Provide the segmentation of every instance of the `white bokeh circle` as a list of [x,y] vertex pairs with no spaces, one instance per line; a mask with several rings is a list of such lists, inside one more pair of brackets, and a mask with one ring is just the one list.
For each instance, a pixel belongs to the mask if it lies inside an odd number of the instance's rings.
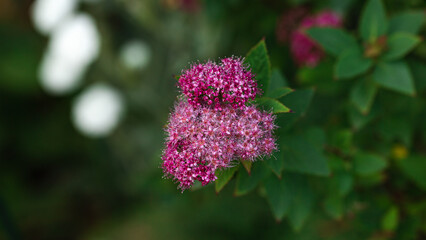
[[96,84],[84,90],[84,92],[74,101],[72,111],[72,119],[75,126],[80,132],[89,137],[101,137],[106,136],[114,130],[118,124],[124,112],[124,105],[122,97],[118,91],[110,86],[105,84]]

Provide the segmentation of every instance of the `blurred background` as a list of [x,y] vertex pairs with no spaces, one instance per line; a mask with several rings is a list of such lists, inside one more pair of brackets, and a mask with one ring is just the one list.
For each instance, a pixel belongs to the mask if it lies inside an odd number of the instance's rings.
[[[312,1],[304,0],[110,0],[0,0],[0,239],[278,239],[329,239],[351,228],[351,221],[336,222],[314,214],[301,232],[294,232],[285,221],[280,223],[274,220],[266,200],[254,192],[242,197],[232,197],[232,186],[216,195],[212,186],[181,193],[170,179],[162,179],[161,158],[164,130],[168,115],[179,92],[174,77],[192,62],[234,55],[242,56],[261,39],[265,38],[273,67],[282,70],[291,86],[304,85],[298,81],[297,68],[291,59],[288,46],[280,40],[277,27],[284,11],[300,6],[313,12],[322,9],[332,9],[345,16],[345,27],[355,28],[364,1],[340,0]],[[401,9],[423,8],[423,0],[386,0],[389,15]]]

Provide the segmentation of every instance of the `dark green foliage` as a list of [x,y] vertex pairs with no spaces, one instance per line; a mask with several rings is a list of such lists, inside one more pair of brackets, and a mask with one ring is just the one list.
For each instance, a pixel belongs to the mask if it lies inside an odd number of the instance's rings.
[[264,39],[255,46],[249,51],[245,59],[245,62],[250,65],[252,72],[256,75],[255,77],[259,86],[259,88],[265,91],[268,89],[271,75],[271,66],[266,47]]
[[307,32],[311,38],[315,39],[323,47],[326,52],[336,57],[340,55],[343,51],[349,47],[357,45],[355,38],[351,35],[340,29],[323,27],[324,28],[310,28]]
[[[340,240],[377,239],[424,239],[426,235],[426,114],[425,13],[421,1],[371,0],[364,1],[346,0],[315,1],[311,0],[225,1],[208,0],[200,1],[199,10],[182,10],[176,3],[185,1],[129,0],[100,2],[93,5],[82,1],[77,9],[93,16],[100,32],[102,47],[99,57],[89,68],[79,88],[66,96],[50,96],[41,89],[38,80],[38,66],[50,37],[37,34],[28,18],[28,3],[6,0],[0,10],[0,178],[0,239],[322,239]],[[234,167],[217,172],[217,181],[207,186],[196,185],[182,194],[170,179],[163,179],[160,159],[164,135],[163,128],[177,95],[176,79],[189,62],[210,60],[232,55],[243,56],[255,75],[262,93],[251,103],[276,114],[278,152],[253,162],[243,160],[233,163]],[[106,82],[114,86],[122,93],[126,103],[127,111],[119,127],[105,139],[88,139],[79,134],[71,123],[71,106],[76,96],[92,82]],[[316,67],[301,67],[294,64],[288,44],[276,41],[277,24],[283,11],[298,6],[306,6],[312,13],[327,9],[338,10],[344,18],[344,26],[340,28],[317,27],[304,30],[324,51],[324,58]],[[134,39],[143,39],[151,47],[152,56],[149,68],[132,70],[122,67],[119,50],[124,43]]]
[[373,42],[379,37],[383,35],[387,32],[388,24],[385,10],[383,4],[382,0],[369,0],[365,6],[360,18],[359,31],[360,35],[364,42]]
[[354,46],[346,49],[341,52],[337,59],[337,62],[335,66],[335,78],[340,79],[348,79],[362,74],[366,72],[372,65],[372,60],[367,58],[363,56],[363,54],[361,50],[358,46]]

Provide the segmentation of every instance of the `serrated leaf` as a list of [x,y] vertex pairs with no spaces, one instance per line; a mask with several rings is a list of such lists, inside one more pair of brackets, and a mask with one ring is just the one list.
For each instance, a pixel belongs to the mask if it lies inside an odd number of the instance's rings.
[[372,65],[372,60],[364,57],[361,51],[358,47],[353,47],[344,51],[338,56],[336,65],[335,66],[335,77],[338,79],[348,79],[362,74],[366,72]]
[[238,166],[234,167],[225,169],[220,171],[217,175],[217,179],[215,181],[215,189],[216,193],[218,193],[227,185],[234,175],[237,170],[238,170]]
[[397,228],[399,220],[399,212],[397,207],[395,206],[393,206],[387,211],[383,217],[382,222],[382,229],[386,231],[393,231]]
[[406,176],[412,181],[420,188],[424,190],[426,190],[426,157],[424,156],[412,156],[400,161],[398,165],[404,175]]
[[264,107],[264,109],[268,111],[272,111],[274,113],[287,113],[291,110],[279,101],[278,100],[266,97],[263,97],[256,100],[256,103],[263,107]]
[[284,166],[283,154],[281,151],[277,151],[273,153],[272,157],[268,158],[270,159],[265,160],[265,162],[271,169],[277,177],[281,178],[281,174]]
[[397,61],[399,62],[382,62],[378,64],[373,74],[374,81],[380,85],[386,88],[405,94],[412,96],[415,95],[415,90],[412,77],[408,67],[405,62]]
[[405,12],[397,14],[394,16],[390,18],[389,25],[389,29],[388,34],[390,35],[397,32],[404,32],[413,34],[417,34],[420,30],[422,26],[425,22],[425,13],[421,11],[408,11],[410,12]]
[[302,136],[296,135],[292,136],[287,136],[283,139],[281,147],[284,157],[284,169],[288,171],[293,171],[311,174],[321,176],[328,176],[330,172],[328,166],[326,159],[320,150],[322,146],[315,146],[312,142],[308,141]]
[[248,53],[245,58],[245,62],[249,64],[252,71],[256,76],[257,83],[259,88],[266,92],[268,88],[271,75],[271,67],[269,58],[267,52],[265,41],[262,40],[252,48]]
[[373,42],[380,36],[386,34],[388,26],[386,14],[385,9],[381,0],[369,0],[364,7],[361,15],[361,19],[359,27],[359,31],[362,38],[365,42]]
[[355,172],[359,175],[363,176],[372,175],[381,171],[387,166],[387,162],[381,157],[377,155],[368,153],[358,153],[355,155],[354,162],[354,166]]
[[376,83],[369,77],[361,79],[358,79],[356,84],[352,87],[350,94],[350,99],[353,104],[358,108],[361,113],[366,114],[369,112],[374,100],[378,88]]
[[401,58],[409,52],[417,45],[421,42],[421,39],[417,36],[412,34],[401,32],[399,32],[392,35],[388,38],[387,45],[388,49],[384,54],[382,58],[383,59],[387,61],[394,60]]
[[270,173],[270,171],[266,165],[262,162],[258,162],[254,164],[253,165],[250,176],[246,171],[238,171],[237,178],[236,187],[234,193],[235,196],[240,196],[246,194],[256,188],[256,187],[260,181]]
[[357,42],[353,36],[341,29],[326,27],[319,28],[315,27],[307,30],[307,34],[318,43],[319,43],[326,52],[336,57],[340,55],[344,50],[352,47],[357,46]]
[[278,179],[275,175],[271,175],[265,180],[264,184],[266,192],[266,196],[271,208],[273,214],[276,220],[280,221],[285,215],[291,202],[291,197],[288,190],[286,188],[284,181],[288,181],[285,179]]

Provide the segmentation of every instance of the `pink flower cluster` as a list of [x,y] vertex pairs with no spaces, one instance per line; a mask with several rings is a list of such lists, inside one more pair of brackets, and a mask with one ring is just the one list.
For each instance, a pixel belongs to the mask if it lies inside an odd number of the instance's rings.
[[254,80],[254,76],[253,75],[246,65],[244,65],[242,59],[233,57],[231,58],[223,58],[219,64],[210,61],[204,64],[200,64],[200,63],[192,65],[191,68],[183,71],[179,79],[179,86],[187,97],[190,104],[194,106],[207,105],[212,106],[216,109],[220,109],[225,105],[229,104],[235,108],[243,107],[248,100],[250,99],[254,100],[258,91],[257,84]]
[[175,105],[174,111],[170,115],[166,131],[167,135],[166,146],[162,156],[163,163],[162,167],[166,177],[174,179],[182,190],[190,188],[195,181],[200,181],[204,185],[216,180],[215,170],[231,167],[234,161],[245,160],[254,161],[258,158],[270,155],[277,147],[273,135],[273,131],[276,127],[274,123],[275,118],[271,113],[257,110],[255,106],[246,104],[251,98],[253,101],[259,91],[254,76],[249,69],[243,62],[241,58],[223,58],[219,64],[210,61],[204,64],[194,64],[188,70],[184,70],[179,79],[179,85],[184,95]]
[[[298,65],[303,66],[308,66],[312,67],[316,66],[319,62],[324,56],[324,53],[321,47],[307,36],[305,32],[308,29],[312,27],[333,27],[337,28],[342,27],[342,19],[340,15],[335,12],[331,11],[323,11],[315,15],[307,16],[301,19],[296,30],[291,29],[292,33],[290,39],[290,50],[294,60]],[[287,36],[285,29],[282,29],[282,26],[289,26],[290,23],[283,22],[278,24],[280,27],[280,33],[277,28],[277,34],[282,33],[281,39],[286,40],[283,36]],[[299,18],[306,13],[302,10],[297,10],[294,15]],[[281,21],[290,21],[289,17],[283,17]]]
[[166,148],[163,153],[162,159],[163,163],[162,167],[166,176],[173,179],[179,183],[179,187],[183,190],[190,188],[196,179],[204,185],[216,180],[215,171],[232,166],[234,160],[241,159],[254,161],[259,157],[270,155],[277,147],[272,133],[275,128],[274,121],[275,117],[270,113],[257,110],[255,106],[245,106],[235,109],[230,106],[225,106],[220,109],[215,109],[209,106],[202,105],[195,107],[184,98],[177,102],[174,111],[170,117],[166,132],[168,136],[166,139]]

